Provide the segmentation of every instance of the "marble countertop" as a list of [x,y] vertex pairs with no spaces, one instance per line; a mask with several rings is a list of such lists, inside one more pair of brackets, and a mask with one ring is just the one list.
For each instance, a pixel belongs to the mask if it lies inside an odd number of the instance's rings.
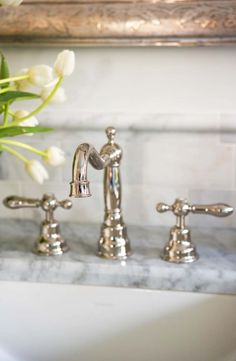
[[171,264],[160,259],[160,252],[168,238],[169,229],[164,227],[129,227],[129,236],[131,241],[133,254],[127,261],[112,261],[99,258],[95,255],[100,225],[62,224],[61,230],[70,247],[70,251],[62,256],[56,257],[42,257],[34,255],[31,251],[34,241],[38,234],[39,225],[30,221],[10,220],[0,220],[0,281],[23,281],[36,282],[110,286],[166,290],[172,290],[227,294],[236,294],[236,230],[216,228],[212,229],[192,229],[192,238],[197,248],[200,258],[196,263],[182,265]]

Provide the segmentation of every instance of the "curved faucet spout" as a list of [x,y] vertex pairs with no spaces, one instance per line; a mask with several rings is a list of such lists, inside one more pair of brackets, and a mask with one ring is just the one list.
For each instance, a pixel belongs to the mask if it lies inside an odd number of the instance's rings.
[[89,182],[87,176],[88,163],[90,163],[95,169],[100,170],[104,169],[110,162],[111,160],[108,154],[100,155],[92,145],[87,143],[84,143],[79,145],[75,152],[73,161],[72,172],[72,181],[70,184],[71,188],[70,192],[70,196],[79,197],[81,198],[86,197],[90,197],[91,195],[89,187]]
[[87,178],[88,166],[89,162],[95,169],[100,170],[104,169],[104,198],[105,204],[104,221],[101,228],[101,235],[98,244],[98,255],[110,259],[126,259],[130,254],[130,244],[127,233],[127,229],[123,219],[121,207],[121,187],[120,166],[120,162],[122,158],[122,149],[115,141],[116,130],[112,127],[108,127],[106,130],[106,134],[108,139],[107,143],[102,147],[99,154],[92,145],[85,143],[79,145],[75,152],[73,161],[72,180],[70,184],[70,196],[78,197],[82,198],[91,196],[89,186],[89,182]]

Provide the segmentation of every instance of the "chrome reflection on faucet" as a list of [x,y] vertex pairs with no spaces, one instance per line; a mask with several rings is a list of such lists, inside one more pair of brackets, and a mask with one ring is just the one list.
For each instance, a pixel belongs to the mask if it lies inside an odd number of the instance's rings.
[[72,207],[72,202],[67,199],[59,202],[53,194],[44,194],[42,199],[28,198],[16,196],[10,196],[4,199],[3,202],[6,207],[11,209],[30,208],[41,208],[45,213],[45,219],[42,221],[40,229],[40,235],[36,241],[33,250],[34,253],[41,256],[56,256],[61,255],[66,252],[69,248],[66,242],[61,235],[59,223],[55,220],[54,215],[54,211],[59,207],[68,210]]
[[193,243],[192,242],[190,229],[186,226],[185,219],[190,212],[194,214],[201,214],[210,215],[218,217],[227,217],[233,213],[233,208],[229,205],[221,203],[213,204],[191,204],[185,199],[181,198],[177,198],[172,205],[168,205],[164,203],[159,203],[155,206],[158,213],[163,213],[171,210],[176,217],[176,224],[170,229],[170,233],[169,240],[164,249],[161,255],[161,258],[166,261],[177,263],[188,263],[196,261],[199,257],[199,256]]
[[121,206],[121,187],[120,164],[122,156],[122,150],[120,146],[116,144],[114,140],[116,132],[115,128],[109,126],[106,130],[106,134],[108,138],[108,142],[104,145],[99,154],[92,145],[85,143],[79,145],[75,153],[73,162],[72,177],[70,196],[79,197],[87,197],[91,196],[88,179],[87,178],[88,163],[90,163],[95,169],[100,170],[104,169],[104,192],[105,210],[104,221],[101,228],[101,236],[98,242],[98,255],[110,259],[126,259],[131,253],[129,240],[127,234],[127,229],[123,221]]

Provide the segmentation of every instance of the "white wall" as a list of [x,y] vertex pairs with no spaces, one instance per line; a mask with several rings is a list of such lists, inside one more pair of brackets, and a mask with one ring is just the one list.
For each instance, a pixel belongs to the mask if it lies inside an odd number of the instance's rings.
[[[64,169],[51,172],[51,180],[44,186],[35,185],[24,173],[20,162],[5,155],[0,163],[0,197],[11,193],[38,196],[44,191],[53,191],[61,196],[67,196],[70,178],[72,157],[76,145],[85,141],[93,143],[98,148],[106,141],[102,130],[109,125],[115,125],[120,131],[117,137],[124,149],[124,158],[122,168],[125,218],[128,223],[145,224],[173,224],[173,217],[155,214],[155,203],[159,201],[171,202],[176,196],[186,196],[195,202],[226,201],[236,206],[235,152],[236,106],[236,48],[158,48],[108,49],[102,48],[76,49],[76,73],[64,83],[68,96],[68,102],[59,106],[50,106],[41,114],[42,124],[48,124],[59,127],[59,131],[47,136],[37,136],[28,140],[41,148],[51,143],[56,143],[64,148],[68,156],[68,162]],[[102,218],[103,208],[101,172],[90,170],[90,178],[93,197],[88,200],[75,200],[72,212],[58,211],[59,217],[68,220],[99,222]],[[14,72],[24,67],[39,63],[53,63],[59,49],[46,49],[6,48],[4,51]],[[192,224],[223,226],[235,226],[236,216],[225,220],[194,216],[191,220]],[[34,217],[38,212],[29,210],[12,212],[0,207],[0,217]]]
[[[64,121],[64,113],[70,118],[78,119],[78,112],[108,112],[139,113],[143,114],[150,113],[211,113],[234,112],[236,108],[235,96],[236,70],[235,62],[236,54],[236,47],[225,48],[152,48],[114,49],[104,48],[76,49],[76,71],[72,79],[68,79],[67,86],[70,102],[70,107],[63,107],[64,111],[63,115],[58,114]],[[8,48],[4,50],[13,71],[37,63],[53,63],[59,49],[45,49]],[[55,115],[55,110],[51,114]]]

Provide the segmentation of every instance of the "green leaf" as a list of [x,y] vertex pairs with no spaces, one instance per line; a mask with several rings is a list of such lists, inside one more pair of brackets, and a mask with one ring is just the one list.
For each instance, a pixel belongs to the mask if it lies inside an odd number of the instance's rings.
[[[8,65],[4,56],[4,55],[1,54],[1,58],[0,75],[0,79],[4,79],[9,78],[10,74]],[[1,88],[4,88],[9,86],[9,83],[6,83],[2,84]]]
[[7,127],[0,129],[0,138],[16,136],[29,133],[38,133],[52,131],[53,129],[54,128],[38,127],[29,127],[18,126],[14,127]]
[[10,102],[11,103],[16,100],[23,100],[40,98],[41,97],[37,94],[28,92],[16,91],[9,91],[2,94],[0,94],[0,106],[6,104]]

